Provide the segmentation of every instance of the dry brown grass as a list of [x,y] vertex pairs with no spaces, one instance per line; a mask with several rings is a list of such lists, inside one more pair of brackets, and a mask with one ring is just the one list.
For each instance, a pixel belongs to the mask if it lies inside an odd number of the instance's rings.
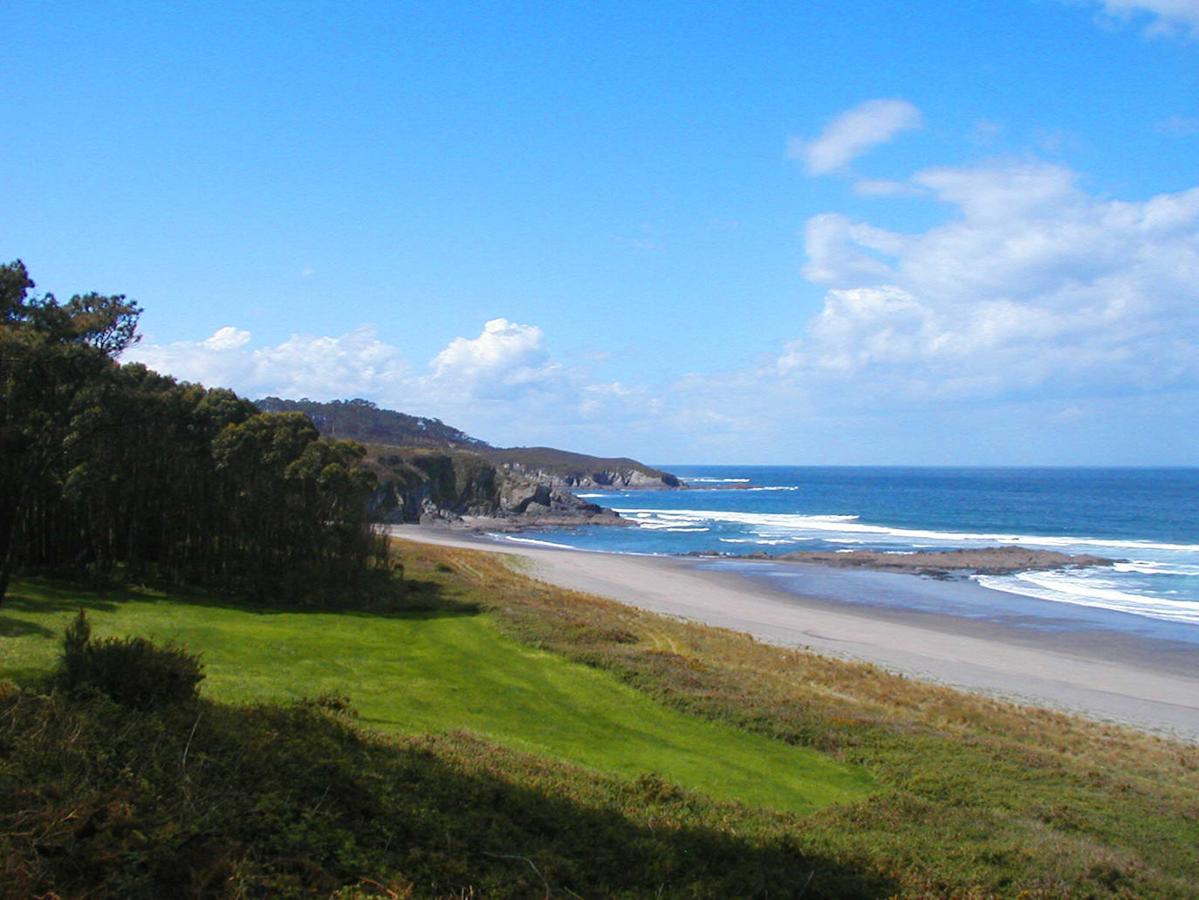
[[870,802],[816,813],[804,838],[810,847],[868,856],[909,894],[998,895],[1193,895],[1199,882],[1199,747],[1050,710],[1022,706],[891,674],[876,666],[766,645],[742,634],[673,619],[536,581],[513,568],[499,554],[399,543],[408,573],[442,581],[445,591],[486,605],[512,636],[593,666],[606,668],[665,703],[868,766],[887,790]]

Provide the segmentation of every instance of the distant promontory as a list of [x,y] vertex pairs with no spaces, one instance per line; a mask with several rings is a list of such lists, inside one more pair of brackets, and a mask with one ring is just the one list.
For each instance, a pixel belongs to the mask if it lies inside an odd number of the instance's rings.
[[363,399],[326,402],[269,397],[255,402],[266,412],[301,412],[308,416],[322,434],[357,441],[367,447],[367,462],[379,481],[372,503],[374,516],[380,521],[471,526],[505,529],[564,524],[625,524],[616,513],[577,497],[572,491],[592,489],[674,489],[683,486],[677,477],[628,458],[605,458],[544,447],[499,448],[438,420],[385,409]]

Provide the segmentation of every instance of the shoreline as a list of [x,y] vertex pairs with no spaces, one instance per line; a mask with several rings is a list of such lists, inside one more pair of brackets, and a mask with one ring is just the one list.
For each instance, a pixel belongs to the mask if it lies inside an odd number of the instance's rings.
[[455,530],[402,525],[387,527],[387,534],[399,539],[507,554],[531,561],[533,578],[652,611],[753,635],[764,642],[875,664],[902,675],[1023,704],[1046,707],[1199,743],[1199,647],[1113,633],[1036,631],[950,615],[844,603],[787,592],[750,575],[711,569],[711,559],[610,554],[500,541]]

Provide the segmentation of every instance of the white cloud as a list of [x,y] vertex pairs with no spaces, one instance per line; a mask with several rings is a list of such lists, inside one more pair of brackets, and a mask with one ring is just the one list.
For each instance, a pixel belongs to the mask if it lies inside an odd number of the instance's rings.
[[477,338],[456,337],[431,361],[427,374],[411,374],[398,347],[380,340],[373,326],[364,326],[339,336],[293,335],[276,345],[253,347],[251,332],[226,325],[204,340],[159,344],[144,342],[130,349],[125,358],[186,380],[212,385],[228,385],[247,395],[258,396],[269,393],[293,397],[307,396],[317,399],[363,395],[407,403],[413,397],[436,397],[455,402],[517,393],[525,388],[547,389],[565,380],[564,367],[548,358],[540,328],[499,318],[487,321]]
[[1199,0],[1102,0],[1103,11],[1110,16],[1121,19],[1129,19],[1146,16],[1150,19],[1145,32],[1152,36],[1168,36],[1180,33],[1187,34],[1193,37],[1199,36]]
[[[334,337],[295,335],[275,345],[255,346],[248,332],[229,325],[200,341],[137,345],[128,355],[190,380],[228,385],[250,396],[368,397],[384,406],[441,418],[497,444],[546,444],[661,461],[684,459],[807,460],[817,462],[1180,461],[1185,436],[1199,396],[1199,188],[1130,202],[1094,196],[1067,167],[1021,158],[973,166],[927,168],[901,183],[945,208],[943,223],[906,234],[830,211],[806,222],[807,280],[826,286],[820,309],[779,354],[727,371],[688,375],[662,386],[590,376],[588,369],[614,365],[614,360],[555,361],[540,327],[495,317],[475,335],[453,338],[423,367],[408,369],[400,350],[366,327]],[[1070,448],[1053,443],[1065,428],[1081,434]],[[1119,415],[1143,425],[1126,429],[1113,420]],[[1157,448],[1146,435],[1175,435]]]
[[868,179],[859,179],[853,183],[853,190],[858,196],[873,197],[889,197],[920,196],[924,193],[920,188],[905,182],[890,180]]
[[184,341],[165,344],[139,343],[126,354],[125,360],[141,362],[153,369],[208,386],[229,386],[251,397],[269,394],[320,399],[378,393],[401,380],[406,367],[398,349],[378,339],[373,328],[362,327],[337,337],[294,335],[274,346],[250,347],[251,333],[227,325],[202,341]]
[[916,235],[901,235],[830,213],[812,218],[807,225],[808,279],[830,285],[822,311],[776,361],[778,372],[811,381],[851,379],[856,386],[886,384],[888,393],[913,397],[1002,395],[1034,390],[1089,392],[1154,390],[1199,382],[1199,188],[1135,203],[1102,199],[1079,190],[1074,172],[1059,166],[1017,160],[969,168],[932,168],[916,174],[913,181],[956,210],[951,221]]
[[886,277],[892,271],[887,260],[899,251],[903,243],[902,236],[862,223],[856,223],[839,214],[826,213],[812,217],[805,226],[805,245],[808,258],[803,274],[808,280],[820,283]]
[[922,114],[913,104],[901,99],[872,99],[844,112],[832,121],[818,137],[809,142],[792,136],[788,145],[788,156],[803,161],[809,173],[819,175],[841,171],[852,161],[874,147],[888,142],[902,131],[918,128],[922,123]]
[[[398,347],[380,339],[372,326],[364,326],[339,336],[293,335],[275,345],[253,346],[250,332],[226,325],[204,340],[158,344],[147,341],[134,346],[124,357],[181,379],[211,386],[228,386],[251,398],[271,395],[322,400],[362,396],[386,406],[417,414],[441,417],[480,436],[496,440],[520,440],[538,420],[546,420],[538,404],[523,404],[530,392],[553,403],[556,409],[576,411],[584,419],[597,408],[586,400],[615,395],[611,385],[588,389],[581,372],[568,369],[548,357],[540,328],[499,318],[487,321],[477,338],[455,337],[431,361],[426,371],[411,371]],[[555,420],[538,423],[548,428],[559,423]]]
[[450,342],[432,361],[432,382],[466,391],[474,396],[510,395],[513,389],[548,385],[561,374],[561,366],[551,361],[542,346],[543,333],[537,326],[514,323],[501,317],[486,322],[480,335],[471,339],[459,337]]
[[252,338],[250,332],[238,329],[232,326],[226,326],[217,330],[213,335],[201,342],[201,346],[207,349],[217,351],[233,349],[243,346]]

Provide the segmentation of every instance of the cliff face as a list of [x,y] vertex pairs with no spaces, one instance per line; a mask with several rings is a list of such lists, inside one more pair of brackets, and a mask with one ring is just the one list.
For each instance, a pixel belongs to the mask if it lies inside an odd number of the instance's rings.
[[628,458],[603,458],[543,447],[496,448],[436,419],[418,417],[384,409],[364,400],[323,402],[283,400],[271,397],[255,402],[267,412],[300,411],[309,416],[323,435],[357,440],[368,446],[367,463],[376,475],[379,486],[372,501],[375,518],[387,522],[459,522],[465,519],[487,519],[487,528],[525,525],[623,522],[617,514],[572,495],[575,489],[667,489],[680,487],[679,478]]
[[368,460],[376,475],[378,484],[372,503],[373,513],[381,522],[418,522],[426,519],[490,514],[500,507],[500,489],[496,469],[472,454],[370,446],[368,450]]
[[666,489],[681,487],[677,476],[649,467],[629,458],[600,458],[548,448],[523,448],[493,449],[485,451],[487,458],[496,463],[502,471],[546,483],[565,490],[601,488]]
[[499,469],[484,457],[471,452],[370,447],[368,457],[379,483],[372,502],[374,516],[381,521],[431,524],[459,522],[468,519],[488,520],[498,527],[567,522],[619,522],[615,513],[581,499],[551,482],[515,472]]

